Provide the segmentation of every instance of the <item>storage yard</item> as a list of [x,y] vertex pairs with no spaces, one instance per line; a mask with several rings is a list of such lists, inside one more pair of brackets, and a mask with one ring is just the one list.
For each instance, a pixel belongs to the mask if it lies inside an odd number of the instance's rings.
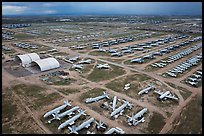
[[[101,19],[99,16],[75,17],[70,16],[69,19],[65,18],[50,18],[49,20],[39,17],[40,22],[33,22],[28,19],[23,23],[24,18],[15,19],[11,19],[13,23],[4,23],[2,26],[2,81],[2,133],[13,133],[68,134],[72,133],[79,134],[150,134],[183,133],[202,134],[202,123],[200,119],[202,112],[202,32],[201,28],[202,20],[197,20],[189,17],[185,25],[178,25],[186,22],[165,18],[162,21],[155,17],[153,21],[146,18],[141,16],[139,20],[143,20],[145,18],[146,22],[130,21],[128,20],[134,20],[132,16],[114,16],[116,21],[111,20],[114,17],[105,16]],[[192,27],[187,31],[189,22],[197,23],[199,27]],[[177,27],[169,30],[175,23]],[[159,26],[154,20],[160,22]]]

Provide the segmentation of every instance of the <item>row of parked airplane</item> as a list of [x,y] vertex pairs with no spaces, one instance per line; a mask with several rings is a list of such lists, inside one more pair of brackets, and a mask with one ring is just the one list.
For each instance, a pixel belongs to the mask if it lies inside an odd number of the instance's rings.
[[199,84],[198,83],[202,80],[202,70],[197,70],[196,72],[189,77],[187,78],[186,83],[191,85],[195,87]]
[[79,61],[78,64],[73,64],[72,67],[74,69],[83,69],[84,65],[85,64],[89,64],[93,61],[90,59],[86,59]]
[[177,76],[180,72],[181,74],[192,67],[193,66],[197,65],[202,59],[202,53],[197,55],[196,55],[181,63],[174,68],[171,69],[167,72],[165,73],[172,77],[177,77]]
[[138,95],[147,94],[149,91],[154,90],[155,93],[159,94],[159,97],[156,99],[161,100],[173,99],[178,100],[178,99],[175,95],[171,94],[171,92],[170,91],[162,92],[161,91],[157,89],[158,90],[155,90],[155,86],[153,85],[149,85],[148,87],[140,91],[139,91]]
[[[197,44],[182,51],[175,54],[176,55],[169,56],[167,60],[160,60],[160,63],[158,62],[150,65],[153,67],[157,67],[162,68],[173,62],[182,58],[187,55],[188,55],[193,52],[201,48],[202,46],[202,44],[200,43],[198,44]],[[172,46],[172,48],[175,47],[173,48],[178,48],[182,46],[187,45],[191,42],[189,41],[193,42],[191,41],[198,41],[196,40],[197,38],[192,39],[194,40],[189,40],[185,42],[175,45]]]
[[[129,103],[127,100],[123,100],[123,104],[117,108],[116,109],[117,101],[118,99],[120,102],[120,98],[119,100],[116,95],[115,97],[114,95],[112,103],[111,101],[109,106],[107,102],[104,103],[105,106],[106,104],[106,107],[111,108],[111,112],[110,117],[118,118],[119,115],[122,115],[123,111],[124,113],[125,108],[129,107],[129,109],[132,109],[133,104]],[[135,126],[141,122],[144,122],[144,118],[143,115],[147,112],[147,108],[144,108],[143,110],[137,113],[131,117],[130,116],[126,116],[128,117],[128,123]],[[86,103],[93,102],[95,102],[103,99],[106,98],[110,99],[110,98],[106,92],[102,92],[104,93],[103,95],[92,98],[88,98],[86,99]],[[143,118],[141,119],[140,119],[142,116]]]
[[[92,125],[90,124],[94,122],[96,123],[96,128],[99,129],[106,129],[107,127],[100,119],[98,123],[94,118],[91,118],[89,119],[77,126],[73,125],[77,119],[79,119],[81,115],[86,115],[85,110],[79,110],[80,108],[79,106],[75,106],[72,108],[62,113],[58,113],[66,107],[69,106],[71,106],[70,102],[66,101],[64,101],[64,104],[46,113],[45,113],[43,117],[45,118],[51,115],[55,117],[48,121],[48,123],[52,123],[50,122],[55,119],[60,120],[64,117],[67,116],[71,117],[66,121],[59,125],[58,130],[65,128],[67,125],[68,127],[70,135],[71,133],[78,134],[81,129],[88,128]],[[116,133],[120,134],[125,133],[123,130],[117,127],[115,128],[110,128],[107,132],[106,130],[105,134],[112,134]],[[69,115],[74,114],[75,114],[74,111],[78,111],[79,113],[72,117]],[[98,98],[100,99],[99,96]]]

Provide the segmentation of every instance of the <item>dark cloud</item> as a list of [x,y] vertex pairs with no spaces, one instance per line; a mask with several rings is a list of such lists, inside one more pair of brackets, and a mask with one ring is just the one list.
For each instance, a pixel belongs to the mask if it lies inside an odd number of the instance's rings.
[[148,14],[155,15],[170,15],[174,14],[179,15],[202,15],[202,3],[200,2],[4,2],[3,1],[2,6],[3,15],[12,14],[16,14],[23,15],[28,14],[32,15],[51,14],[140,14],[144,15]]

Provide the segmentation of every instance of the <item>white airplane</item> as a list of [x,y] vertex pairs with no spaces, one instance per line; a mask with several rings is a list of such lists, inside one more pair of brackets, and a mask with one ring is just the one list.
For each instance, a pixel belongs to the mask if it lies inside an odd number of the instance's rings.
[[101,120],[98,122],[95,121],[96,125],[97,123],[97,128],[100,129],[101,128],[105,129],[106,127],[105,125],[104,127],[104,122],[102,122]]
[[114,96],[112,106],[112,110],[114,111],[116,106],[117,100],[117,96]]
[[69,58],[69,61],[76,61],[81,57],[79,56],[75,56],[77,57]]
[[171,94],[170,91],[162,92],[159,90],[155,90],[154,92],[159,94],[160,96],[157,98],[160,100],[164,100],[162,99],[166,100],[168,98],[177,100],[179,99],[174,96],[176,95]]
[[107,64],[98,64],[97,67],[97,68],[101,69],[104,68],[108,69],[106,68],[110,68],[111,67]]
[[126,84],[125,83],[124,90],[127,91],[130,87],[130,83]]
[[120,134],[125,134],[125,133],[121,128],[117,127],[116,128],[112,128],[110,129],[106,132],[104,133],[107,134],[111,134],[115,133]]
[[134,125],[135,127],[138,123],[146,121],[144,120],[144,116],[142,119],[138,120],[138,118],[140,118],[147,112],[147,108],[145,108],[143,109],[134,115],[131,116],[133,117],[127,116],[128,118],[128,124],[130,125]]
[[[123,111],[124,111],[124,107],[125,109],[128,105],[130,109],[132,108],[132,104],[131,104],[126,100],[123,105],[122,105],[113,111],[110,116],[113,117],[117,118],[120,114],[121,116]],[[119,114],[118,115],[118,113],[119,113]]]
[[66,99],[66,101],[64,101],[64,104],[46,113],[43,117],[45,118],[51,115],[55,116],[56,113],[57,115],[60,111],[61,110],[65,108],[67,106],[71,106],[70,101],[69,103]]
[[60,114],[54,114],[54,118],[50,119],[48,122],[48,123],[52,123],[50,122],[55,119],[60,120],[62,119],[60,118],[64,118],[63,117],[68,115],[69,116],[75,113],[73,112],[77,110],[81,107],[78,106],[76,106]]
[[72,125],[76,122],[74,121],[77,120],[82,114],[85,115],[87,114],[83,113],[86,111],[84,110],[85,111],[80,111],[79,114],[78,114],[71,118],[66,121],[59,126],[58,129],[59,130],[67,126],[68,125]]
[[112,53],[111,56],[118,56],[119,57],[123,55],[123,53],[119,52],[114,52],[116,53]]
[[72,133],[78,134],[78,132],[76,132],[84,128],[88,128],[90,125],[94,120],[94,118],[90,118],[90,119],[86,121],[77,127],[73,126],[72,127],[68,127],[70,131],[70,135]]
[[106,50],[101,48],[97,51],[102,52],[106,52]]
[[83,69],[83,65],[81,64],[73,64],[72,67],[74,69]]
[[130,53],[134,52],[130,49],[126,50],[123,50],[122,53]]
[[80,64],[90,64],[91,63],[91,59],[86,59],[88,60],[83,60],[78,63]]
[[103,92],[103,95],[92,98],[88,98],[84,101],[87,103],[95,102],[105,98],[108,98],[109,100],[109,94],[105,92]]
[[133,59],[129,62],[133,63],[135,62],[139,63],[143,63],[144,61],[144,59],[142,58],[135,58],[137,59]]
[[142,90],[137,94],[140,95],[141,95],[145,93],[147,94],[150,90],[154,89],[154,85],[150,85],[150,86]]
[[108,49],[109,53],[116,53],[118,51],[114,49],[110,49],[109,47],[109,51]]

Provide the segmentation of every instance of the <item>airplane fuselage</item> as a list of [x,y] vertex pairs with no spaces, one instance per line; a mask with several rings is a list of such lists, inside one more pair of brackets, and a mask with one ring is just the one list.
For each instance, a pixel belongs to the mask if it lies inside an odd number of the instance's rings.
[[75,130],[75,132],[76,132],[86,127],[89,128],[87,127],[91,125],[90,124],[94,121],[94,118],[92,118],[90,119],[78,126]]
[[80,113],[71,118],[63,123],[58,127],[58,130],[64,128],[65,127],[76,120],[81,116],[83,112],[80,112]]
[[61,118],[67,115],[80,108],[79,106],[77,106],[73,107],[73,108],[62,113],[57,116],[60,118]]
[[122,111],[127,105],[127,103],[125,103],[116,109],[111,113],[111,117]]
[[44,118],[49,116],[50,115],[59,111],[63,109],[68,105],[65,104],[63,105],[61,105],[61,106],[54,109],[48,112],[44,115]]
[[166,92],[162,94],[159,98],[159,99],[163,99],[164,98],[169,94],[170,94],[170,91],[166,91]]

